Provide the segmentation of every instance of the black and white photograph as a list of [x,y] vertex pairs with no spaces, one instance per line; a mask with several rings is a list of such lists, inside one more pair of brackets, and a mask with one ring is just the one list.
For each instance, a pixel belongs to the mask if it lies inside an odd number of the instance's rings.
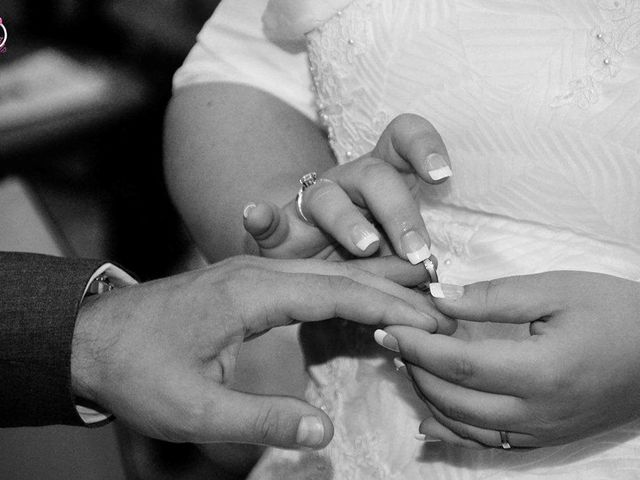
[[636,480],[640,480],[640,0],[0,0],[0,480]]

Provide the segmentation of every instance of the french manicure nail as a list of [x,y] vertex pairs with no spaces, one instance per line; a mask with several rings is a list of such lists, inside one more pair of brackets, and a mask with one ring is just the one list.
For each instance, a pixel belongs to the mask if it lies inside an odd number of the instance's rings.
[[321,419],[313,416],[305,416],[300,419],[297,431],[296,441],[298,445],[306,447],[316,447],[320,445],[324,438],[324,425]]
[[393,360],[394,365],[397,370],[404,369],[402,368],[406,369],[406,365],[399,357],[395,357]]
[[383,330],[379,329],[374,332],[374,340],[381,346],[389,350],[399,353],[399,345],[397,339]]
[[429,247],[421,235],[412,230],[405,233],[401,239],[401,245],[409,261],[415,265],[422,262],[430,257],[431,253]]
[[432,438],[427,436],[423,434],[417,434],[413,437],[417,440],[426,443],[440,443],[441,441],[440,439]]
[[437,181],[442,179],[448,177],[452,176],[453,172],[447,163],[445,157],[437,153],[433,153],[426,157],[426,162],[428,173],[432,180]]
[[257,205],[254,203],[249,203],[244,207],[243,214],[244,219],[247,219],[249,214],[252,209],[256,208]]
[[373,231],[369,228],[364,227],[360,225],[356,225],[353,229],[351,233],[351,239],[358,249],[364,252],[369,246],[376,242],[379,242],[380,240],[379,236]]
[[435,298],[456,300],[461,298],[464,294],[464,287],[456,285],[440,283],[431,283],[429,287],[431,295]]
[[410,376],[405,363],[400,359],[400,358],[396,357],[393,360],[393,362],[397,372],[406,378],[411,380],[411,376]]

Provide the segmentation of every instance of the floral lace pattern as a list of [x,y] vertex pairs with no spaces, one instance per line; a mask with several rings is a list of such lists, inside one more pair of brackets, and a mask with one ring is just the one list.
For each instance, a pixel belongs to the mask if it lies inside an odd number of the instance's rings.
[[[317,95],[317,106],[321,120],[327,129],[329,141],[340,163],[354,159],[370,150],[375,144],[380,133],[391,119],[385,112],[381,111],[371,120],[371,124],[352,124],[344,121],[343,110],[356,106],[364,101],[364,90],[348,81],[352,76],[349,70],[353,65],[357,57],[361,56],[372,40],[372,30],[370,16],[365,12],[380,1],[372,0],[357,0],[348,6],[349,15],[345,15],[343,11],[338,12],[333,20],[308,35],[310,69],[312,74]],[[345,39],[336,46],[335,38]],[[360,10],[355,14],[353,10]]]
[[[356,0],[307,36],[309,57],[319,113],[328,131],[332,148],[339,162],[347,162],[371,150],[389,120],[400,112],[417,112],[433,122],[447,145],[455,174],[447,184],[425,187],[422,213],[431,235],[433,251],[440,260],[439,277],[446,283],[465,284],[499,277],[553,270],[591,270],[627,278],[640,279],[640,120],[640,62],[633,51],[638,45],[639,0],[491,0]],[[366,351],[371,332],[348,325],[335,325],[321,334],[307,337],[305,352],[319,352],[308,369],[312,379],[306,397],[334,420],[335,438],[325,451],[295,457],[283,452],[272,452],[252,479],[281,479],[379,480],[392,478],[465,480],[494,479],[597,479],[640,478],[640,422],[575,444],[524,452],[492,450],[474,452],[442,446],[416,444],[413,438],[419,423],[427,414],[408,383],[395,375],[388,357]],[[529,333],[525,326],[463,324],[456,334],[461,338],[518,338]],[[551,108],[551,103],[581,106],[586,108]],[[570,96],[553,101],[569,84]],[[587,108],[600,100],[604,108]]]
[[602,12],[605,22],[601,25],[594,27],[590,33],[586,54],[588,59],[588,73],[582,77],[569,83],[567,93],[554,97],[551,107],[559,107],[574,104],[581,108],[585,109],[599,101],[600,97],[600,85],[618,76],[625,64],[625,56],[640,45],[640,0],[597,0],[598,7]]

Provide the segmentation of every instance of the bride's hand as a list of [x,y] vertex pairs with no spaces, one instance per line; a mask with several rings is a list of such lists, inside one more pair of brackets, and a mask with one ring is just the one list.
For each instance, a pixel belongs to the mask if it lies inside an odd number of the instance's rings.
[[[380,250],[384,253],[390,253],[385,244],[385,235],[389,240],[392,249],[402,258],[416,264],[430,257],[430,240],[416,200],[421,180],[432,184],[443,183],[451,174],[449,158],[441,137],[430,123],[421,117],[407,114],[395,118],[384,131],[372,152],[346,164],[334,167],[319,175],[322,179],[305,191],[303,196],[302,213],[315,227],[300,219],[295,198],[282,208],[268,203],[251,204],[244,209],[245,227],[258,244],[262,256],[277,258],[345,258],[344,249],[349,253],[345,256],[367,257]],[[374,224],[379,224],[384,232],[379,231]]]
[[500,431],[508,431],[508,440],[513,447],[541,447],[565,443],[601,432],[637,418],[640,413],[640,283],[600,274],[564,271],[501,279],[460,287],[435,285],[431,293],[445,298],[434,298],[437,308],[451,317],[478,322],[529,323],[531,336],[524,340],[464,340],[424,332],[410,327],[390,327],[384,330],[389,334],[382,342],[388,347],[397,347],[418,390],[434,415],[421,424],[420,431],[428,437],[467,447],[501,447]]

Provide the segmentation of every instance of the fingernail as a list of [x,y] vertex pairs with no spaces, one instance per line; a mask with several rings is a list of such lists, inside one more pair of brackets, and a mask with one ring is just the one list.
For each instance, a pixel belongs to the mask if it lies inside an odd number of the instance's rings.
[[358,249],[364,252],[369,246],[376,242],[379,242],[380,238],[376,233],[369,228],[364,227],[361,225],[356,225],[353,229],[351,233],[351,239]]
[[456,285],[440,283],[431,283],[429,287],[431,295],[435,298],[446,299],[450,299],[454,300],[459,299],[464,295],[464,287]]
[[428,173],[432,180],[437,181],[442,179],[448,177],[452,176],[453,172],[447,163],[445,157],[437,153],[433,153],[426,157],[426,162]]
[[427,437],[426,435],[422,434],[417,434],[413,437],[417,440],[426,443],[440,443],[442,440],[435,438]]
[[247,219],[249,214],[252,209],[256,208],[257,205],[254,203],[249,203],[244,207],[243,214],[244,219]]
[[403,376],[408,379],[411,379],[405,363],[401,361],[401,359],[397,357],[393,359],[393,362],[397,372]]
[[405,233],[401,240],[402,247],[409,261],[415,265],[424,261],[430,256],[430,248],[420,234],[412,230]]
[[399,353],[399,345],[397,339],[383,330],[379,329],[374,332],[374,340],[381,346],[389,350]]
[[298,425],[296,440],[298,445],[308,447],[316,447],[320,445],[324,438],[324,425],[321,419],[313,416],[303,416]]

